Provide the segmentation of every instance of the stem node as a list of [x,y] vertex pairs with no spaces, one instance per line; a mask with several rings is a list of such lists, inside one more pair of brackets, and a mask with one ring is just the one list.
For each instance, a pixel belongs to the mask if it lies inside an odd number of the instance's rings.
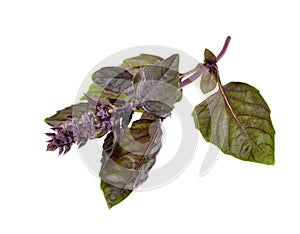
[[[181,74],[180,79],[181,82],[180,87],[182,88],[187,85],[191,83],[199,77],[204,71],[206,69],[205,66],[202,65],[202,66],[197,65],[197,67],[193,69],[192,70],[185,73]],[[224,44],[222,49],[218,55],[217,58],[217,62],[223,57],[226,52],[230,42],[231,38],[232,37],[228,36],[227,37]],[[190,75],[191,73],[192,75],[186,79],[182,81],[181,80],[186,76]]]

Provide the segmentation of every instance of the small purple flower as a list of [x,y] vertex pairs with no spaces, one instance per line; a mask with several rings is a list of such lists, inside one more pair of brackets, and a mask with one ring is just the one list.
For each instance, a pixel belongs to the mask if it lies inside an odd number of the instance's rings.
[[91,111],[87,113],[84,113],[81,117],[71,116],[63,125],[50,128],[56,132],[54,133],[45,133],[52,138],[48,141],[47,151],[54,151],[59,148],[59,154],[66,153],[70,150],[73,143],[77,143],[79,147],[85,145],[88,140],[102,137],[112,128],[110,110],[112,110],[110,106],[104,105],[97,105],[95,112]]
[[57,133],[46,133],[46,135],[51,137],[52,138],[48,141],[46,142],[50,143],[47,145],[47,151],[54,151],[57,149],[59,149],[59,155],[63,153],[65,154],[66,153],[70,150],[73,143],[75,143],[73,135],[73,133],[67,129],[66,129],[62,127],[52,127],[54,128],[50,128],[56,132]]

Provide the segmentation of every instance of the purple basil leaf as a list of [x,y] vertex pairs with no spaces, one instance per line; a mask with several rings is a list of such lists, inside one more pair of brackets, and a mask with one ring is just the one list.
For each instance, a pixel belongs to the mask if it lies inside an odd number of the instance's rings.
[[110,208],[124,200],[135,188],[146,180],[148,176],[148,171],[151,169],[155,162],[156,157],[160,149],[162,144],[161,140],[162,136],[161,123],[160,119],[155,118],[151,119],[144,115],[145,119],[141,119],[134,122],[131,127],[127,129],[121,137],[119,141],[115,141],[113,138],[113,134],[109,134],[104,142],[103,151],[102,167],[100,171],[101,185],[108,207]]
[[258,90],[252,86],[244,83],[236,82],[231,82],[222,87],[222,89],[209,97],[204,101],[195,107],[193,114],[195,126],[201,133],[205,140],[214,144],[220,148],[225,153],[242,160],[256,162],[270,165],[274,164],[274,143],[275,132],[270,115],[270,109]]
[[133,75],[126,70],[126,69],[119,67],[104,67],[93,73],[92,78],[95,84],[107,91],[119,94],[122,93],[130,87],[132,86],[132,83]]
[[136,96],[139,102],[145,110],[155,115],[162,117],[167,117],[170,113],[174,107],[174,103],[178,100],[179,82],[179,74],[178,70],[179,60],[179,55],[175,54],[164,60],[156,62],[154,65],[148,65],[139,70],[139,72],[135,75],[134,80]]

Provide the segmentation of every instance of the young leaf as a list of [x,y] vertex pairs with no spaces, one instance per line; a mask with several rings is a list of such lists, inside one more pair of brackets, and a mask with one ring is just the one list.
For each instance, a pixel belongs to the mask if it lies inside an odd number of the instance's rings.
[[153,64],[158,61],[163,60],[161,57],[149,54],[141,54],[138,56],[134,57],[123,60],[121,67],[128,68],[136,68],[143,67],[150,64]]
[[179,65],[179,55],[175,54],[164,60],[156,62],[155,65],[148,65],[138,71],[134,78],[136,96],[138,100],[146,111],[161,117],[165,117],[169,115],[173,108],[175,103],[178,98],[179,80],[178,63]]
[[97,85],[101,88],[105,89],[107,91],[115,93],[121,93],[123,92],[127,89],[132,86],[132,81],[133,75],[125,69],[120,67],[104,67],[93,73],[92,78],[96,85]]
[[236,82],[231,82],[223,87],[217,92],[195,107],[193,114],[196,129],[199,129],[205,140],[214,144],[220,148],[225,153],[233,156],[242,160],[274,165],[274,139],[275,131],[271,120],[269,107],[260,94],[258,90],[248,84]]
[[217,59],[216,57],[210,50],[206,49],[205,48],[204,55],[205,59],[205,63],[210,64],[215,64],[217,63]]
[[151,119],[147,117],[147,119],[141,119],[136,121],[132,124],[131,128],[126,130],[124,134],[121,136],[120,141],[114,141],[113,134],[109,134],[104,142],[102,166],[100,171],[101,183],[101,188],[103,191],[108,207],[110,208],[117,204],[126,198],[135,188],[146,180],[148,176],[148,172],[152,167],[154,165],[156,156],[161,148],[161,140],[162,134],[160,120],[158,119]]
[[200,87],[201,91],[205,94],[215,89],[216,85],[217,85],[217,81],[215,76],[212,72],[212,75],[209,70],[207,70],[202,74],[200,82]]
[[59,126],[63,124],[65,122],[71,119],[69,118],[72,116],[80,117],[81,116],[89,110],[90,106],[88,103],[77,103],[79,104],[72,105],[64,109],[57,111],[57,113],[52,116],[47,118],[44,120],[48,125],[53,126]]

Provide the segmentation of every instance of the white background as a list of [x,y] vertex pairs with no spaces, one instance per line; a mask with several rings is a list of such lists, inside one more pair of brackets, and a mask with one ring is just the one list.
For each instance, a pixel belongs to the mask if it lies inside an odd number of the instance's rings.
[[[0,233],[165,233],[290,233],[299,233],[300,192],[299,187],[300,172],[299,137],[299,62],[300,46],[299,25],[300,19],[298,1],[177,1],[73,1],[11,1],[0,2],[0,35],[1,121],[1,152],[0,175],[1,182],[0,203]],[[202,60],[205,46],[218,54],[227,35],[232,35],[232,40],[228,52],[219,64],[220,73],[224,83],[231,81],[243,81],[256,86],[261,92],[272,110],[272,118],[276,131],[276,166],[269,166],[244,162],[222,154],[215,167],[204,177],[198,176],[203,156],[200,148],[208,146],[202,139],[199,145],[199,153],[190,166],[182,175],[171,183],[159,189],[134,193],[118,206],[108,210],[97,180],[84,166],[74,148],[67,156],[57,157],[57,153],[45,152],[47,127],[42,120],[56,111],[72,103],[83,78],[100,61],[113,53],[129,47],[150,44],[174,47]]]

